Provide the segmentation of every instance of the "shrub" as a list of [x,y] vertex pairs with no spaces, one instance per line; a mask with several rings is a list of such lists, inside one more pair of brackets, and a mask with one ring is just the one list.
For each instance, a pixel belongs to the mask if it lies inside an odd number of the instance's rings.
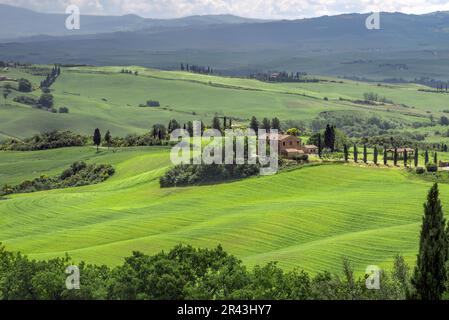
[[425,173],[425,169],[422,167],[417,167],[419,168],[415,168],[417,169],[415,170],[417,174],[424,174]]
[[22,96],[18,96],[13,99],[13,101],[24,104],[28,105],[35,106],[38,104],[38,101],[32,97]]
[[438,170],[438,166],[436,164],[432,163],[429,162],[426,166],[427,172],[437,172]]
[[18,85],[18,90],[21,92],[31,92],[32,90],[32,85],[30,81],[26,79],[23,78],[19,80]]
[[43,93],[40,97],[38,101],[41,106],[47,108],[51,108],[53,105],[53,95],[52,95],[48,93]]
[[50,177],[43,175],[33,180],[26,180],[16,186],[10,186],[6,185],[0,190],[0,195],[5,195],[15,193],[26,193],[54,189],[80,186],[96,184],[104,181],[114,174],[115,170],[111,165],[98,165],[94,164],[88,165],[83,161],[79,161],[72,164],[69,169],[64,170],[59,176]]
[[45,133],[41,134],[20,141],[13,139],[7,140],[0,145],[0,150],[23,151],[29,151],[51,149],[59,148],[63,147],[80,146],[84,146],[87,142],[87,137],[81,135],[75,134],[70,131],[65,131],[61,132],[55,131]]
[[69,113],[69,108],[67,107],[60,107],[58,110],[59,113]]
[[257,165],[244,164],[240,165],[219,165],[215,164],[209,165],[177,165],[165,173],[160,179],[160,187],[169,187],[194,185],[238,179],[242,179],[259,174],[259,166]]

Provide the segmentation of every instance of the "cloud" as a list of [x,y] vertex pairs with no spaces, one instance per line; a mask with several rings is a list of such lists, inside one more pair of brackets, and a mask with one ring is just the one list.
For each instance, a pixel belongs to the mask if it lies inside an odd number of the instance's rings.
[[417,14],[438,11],[449,11],[449,0],[360,0],[356,1],[352,0],[0,0],[1,3],[19,6],[45,12],[58,12],[63,13],[69,4],[75,4],[80,7],[81,13],[88,14],[114,15],[137,14],[145,17],[160,18],[168,18],[192,15],[215,14],[232,14],[247,17],[277,19],[292,19],[325,15],[331,15],[344,13],[382,11],[412,13]]

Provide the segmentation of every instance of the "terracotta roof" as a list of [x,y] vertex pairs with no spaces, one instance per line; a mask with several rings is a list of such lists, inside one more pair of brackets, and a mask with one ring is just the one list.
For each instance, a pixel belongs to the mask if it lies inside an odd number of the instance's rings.
[[[278,140],[280,141],[285,140],[289,138],[294,138],[298,140],[299,140],[299,138],[295,136],[284,134],[278,134]],[[268,139],[272,140],[272,138],[273,134],[269,133],[268,132],[267,137]],[[261,138],[265,138],[265,135],[261,135]]]

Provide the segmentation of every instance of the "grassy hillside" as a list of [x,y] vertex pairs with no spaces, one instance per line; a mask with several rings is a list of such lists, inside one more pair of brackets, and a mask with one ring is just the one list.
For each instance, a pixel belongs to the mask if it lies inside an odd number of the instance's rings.
[[[395,119],[403,122],[407,128],[414,122],[428,122],[431,114],[436,120],[443,115],[443,111],[449,108],[447,104],[447,94],[438,94],[418,91],[424,87],[416,85],[382,85],[319,77],[320,83],[268,83],[247,79],[200,75],[184,72],[159,71],[140,67],[127,67],[126,69],[140,72],[138,76],[120,73],[121,67],[83,67],[63,68],[61,75],[52,87],[56,108],[66,106],[71,110],[69,114],[51,113],[14,102],[12,98],[22,95],[38,97],[41,92],[36,88],[44,77],[47,67],[39,66],[31,68],[18,68],[0,72],[12,79],[26,78],[32,81],[37,90],[26,95],[13,90],[6,100],[0,96],[0,137],[26,137],[36,133],[53,129],[70,130],[91,135],[93,128],[99,127],[103,131],[110,129],[113,135],[123,136],[130,133],[141,133],[147,131],[155,123],[167,124],[170,119],[176,119],[181,123],[190,120],[201,120],[210,123],[214,115],[233,117],[235,122],[248,123],[253,114],[259,118],[276,116],[283,121],[289,120],[309,122],[324,112],[333,112],[337,114],[357,113],[367,117],[374,114],[384,119]],[[366,105],[353,102],[362,99],[365,92],[374,92],[393,101],[393,104],[381,105]],[[149,99],[161,101],[161,108],[139,108],[138,104],[143,104]],[[2,81],[0,87],[4,87],[8,82],[14,89],[18,84],[14,82]]]
[[[20,250],[36,258],[60,256],[67,252],[75,258],[97,263],[117,264],[134,249],[154,253],[180,243],[186,243],[202,247],[213,247],[221,243],[226,250],[242,259],[248,266],[274,260],[286,268],[300,267],[312,272],[323,270],[339,271],[343,255],[347,256],[354,264],[358,272],[364,271],[367,265],[373,264],[390,267],[394,254],[403,253],[411,264],[415,260],[423,205],[430,183],[410,178],[403,170],[366,168],[350,165],[325,165],[308,167],[268,177],[258,177],[226,184],[196,187],[160,189],[158,178],[170,166],[168,149],[159,147],[118,149],[114,152],[103,150],[98,154],[89,147],[33,152],[0,152],[0,178],[3,183],[14,183],[44,174],[56,174],[77,159],[98,163],[112,163],[116,169],[116,174],[104,183],[84,187],[27,194],[15,195],[0,201],[0,239],[10,250]],[[449,186],[441,185],[443,204],[448,207],[447,197]]]

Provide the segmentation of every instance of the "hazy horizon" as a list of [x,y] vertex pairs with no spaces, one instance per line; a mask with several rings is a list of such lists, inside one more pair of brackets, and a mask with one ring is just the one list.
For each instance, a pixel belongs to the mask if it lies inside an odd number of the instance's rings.
[[449,1],[434,0],[430,1],[415,0],[409,1],[398,0],[393,3],[380,0],[364,0],[360,1],[340,0],[327,1],[319,0],[308,0],[278,1],[270,0],[266,1],[256,0],[243,1],[229,0],[132,0],[125,1],[121,0],[45,0],[41,1],[33,0],[0,0],[0,4],[4,4],[27,9],[43,13],[65,13],[65,8],[72,3],[79,6],[82,14],[91,15],[98,15],[119,16],[133,14],[144,18],[163,19],[179,18],[196,15],[233,15],[248,18],[277,20],[282,19],[290,20],[317,17],[328,15],[335,15],[355,13],[382,12],[400,12],[406,14],[425,14],[440,11],[449,11]]

